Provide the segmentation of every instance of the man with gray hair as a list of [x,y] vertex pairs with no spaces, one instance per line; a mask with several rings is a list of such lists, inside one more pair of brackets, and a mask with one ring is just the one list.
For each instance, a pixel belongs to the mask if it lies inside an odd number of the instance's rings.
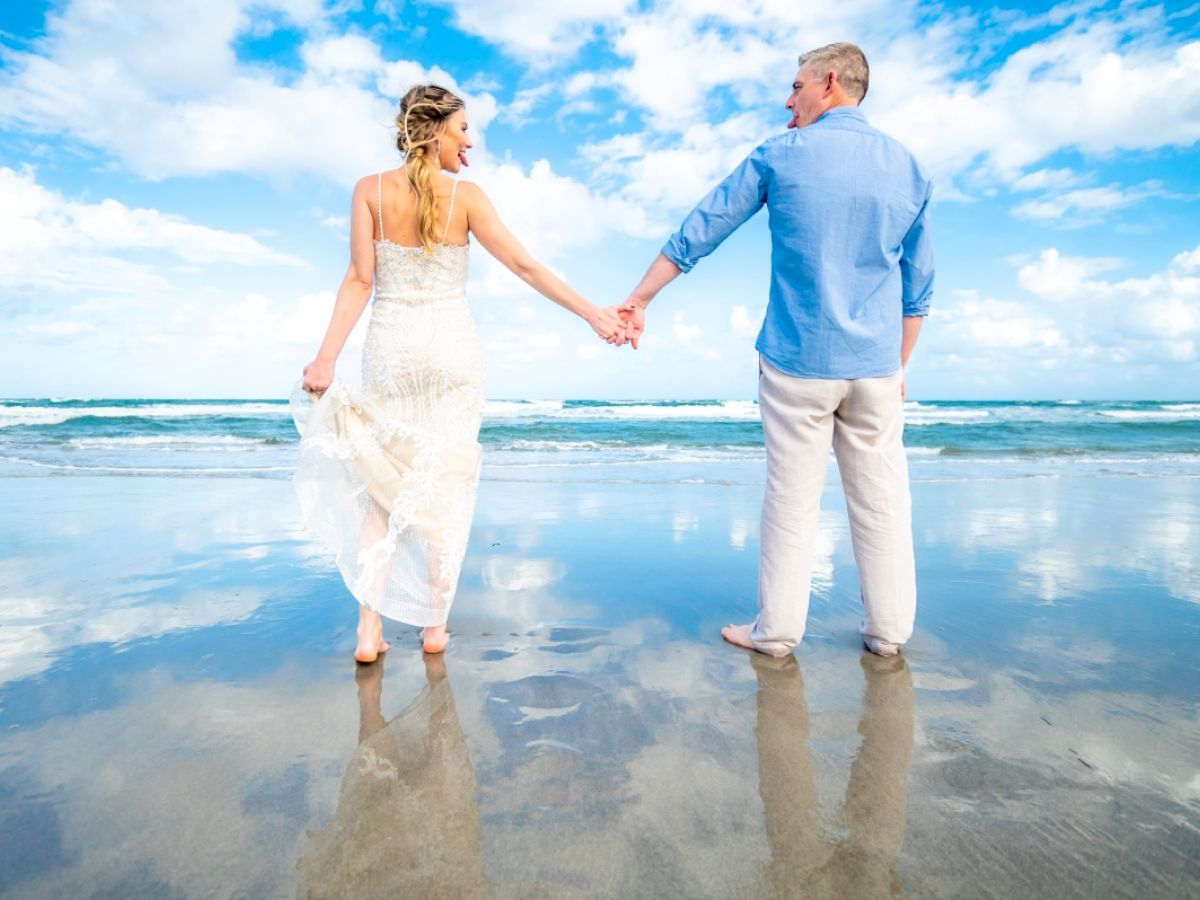
[[917,604],[907,463],[903,443],[903,371],[929,308],[934,268],[926,215],[932,184],[907,148],[870,126],[858,106],[869,86],[866,56],[854,44],[836,43],[803,54],[786,106],[791,112],[790,131],[763,142],[689,214],[621,308],[635,349],[644,327],[644,309],[666,284],[695,265],[764,205],[768,208],[772,248],[770,301],[756,347],[759,353],[759,402],[767,454],[768,475],[761,521],[758,616],[752,624],[723,628],[722,635],[734,644],[777,656],[787,655],[802,638],[806,623],[820,498],[829,449],[836,453],[848,510],[864,612],[859,631],[866,646],[877,655],[894,655],[911,636]]

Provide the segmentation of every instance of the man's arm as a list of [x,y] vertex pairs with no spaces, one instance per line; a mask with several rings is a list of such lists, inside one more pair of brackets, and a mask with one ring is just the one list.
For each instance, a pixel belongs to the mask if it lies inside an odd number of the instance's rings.
[[764,147],[759,146],[728,177],[703,199],[685,219],[677,232],[673,234],[620,309],[627,322],[627,336],[636,350],[644,325],[644,310],[657,293],[680,274],[689,271],[702,258],[710,254],[732,233],[759,210],[767,199],[767,166]]
[[679,229],[662,248],[662,254],[682,271],[687,273],[702,258],[710,254],[739,227],[760,209],[767,199],[767,179],[768,169],[765,147],[759,146],[742,163],[701,201],[684,220]]
[[902,242],[899,265],[901,273],[903,317],[918,317],[928,315],[932,293],[934,274],[932,245],[928,217],[928,208],[933,184],[927,182],[924,200],[914,221]]
[[[924,317],[928,315],[932,293],[934,273],[932,246],[928,218],[928,208],[933,184],[927,182],[924,200],[916,218],[902,242],[900,265],[902,284],[902,335],[900,361],[902,369],[907,365],[920,333]],[[906,389],[902,381],[902,398]]]
[[619,310],[627,325],[626,338],[635,350],[638,348],[641,334],[644,330],[644,312],[647,305],[660,290],[681,274],[682,269],[660,252],[654,260],[639,283]]
[[916,343],[924,320],[924,316],[905,316],[902,321],[901,368],[905,367]]

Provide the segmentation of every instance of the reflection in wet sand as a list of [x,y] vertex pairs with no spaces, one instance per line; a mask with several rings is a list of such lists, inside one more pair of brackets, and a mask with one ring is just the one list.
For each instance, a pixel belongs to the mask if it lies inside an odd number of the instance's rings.
[[380,714],[384,660],[357,669],[356,678],[360,710],[359,743],[343,777],[335,815],[323,831],[311,833],[308,847],[297,864],[301,878],[298,895],[307,898],[355,896],[472,898],[489,896],[489,886],[482,867],[482,830],[476,801],[477,783],[442,656],[425,656],[427,684],[420,694],[389,723]]
[[831,843],[822,833],[809,739],[808,714],[803,677],[795,657],[776,659],[755,654],[750,657],[758,680],[756,737],[759,763],[759,789],[764,808],[770,857],[764,876],[767,897],[882,897],[899,895],[902,890],[891,868],[902,847],[905,833],[905,787],[913,746],[913,691],[911,675],[903,657],[880,658],[864,653],[861,660],[866,685],[859,727],[862,743],[852,764],[842,810],[844,836]]
[[[710,484],[620,487],[486,481],[450,661],[454,691],[407,652],[387,661],[387,717],[424,688],[412,709],[389,725],[379,713],[379,669],[363,670],[361,717],[342,676],[352,642],[336,572],[292,531],[290,484],[245,479],[15,478],[0,481],[0,896],[414,896],[436,875],[444,893],[506,897],[845,895],[944,897],[1196,897],[1200,743],[1194,644],[1200,627],[1200,479],[1070,478],[1055,480],[920,483],[915,507],[922,568],[922,624],[905,653],[913,674],[866,671],[866,711],[852,647],[862,609],[838,492],[827,491],[803,670],[758,671],[712,638],[749,601],[761,488]],[[621,566],[594,549],[625,539]],[[531,508],[561,516],[553,529]]]

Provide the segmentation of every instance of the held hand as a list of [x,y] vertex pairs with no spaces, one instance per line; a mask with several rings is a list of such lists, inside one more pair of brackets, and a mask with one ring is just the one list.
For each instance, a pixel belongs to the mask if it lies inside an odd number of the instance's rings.
[[623,345],[626,341],[626,324],[618,313],[618,307],[613,306],[604,308],[595,307],[587,316],[587,320],[597,335],[608,343],[617,346]]
[[314,360],[304,367],[302,385],[304,390],[321,394],[329,387],[334,377],[334,363],[319,358]]
[[644,306],[632,300],[628,300],[618,308],[621,317],[624,322],[626,339],[631,343],[634,350],[638,349],[640,338],[645,328]]

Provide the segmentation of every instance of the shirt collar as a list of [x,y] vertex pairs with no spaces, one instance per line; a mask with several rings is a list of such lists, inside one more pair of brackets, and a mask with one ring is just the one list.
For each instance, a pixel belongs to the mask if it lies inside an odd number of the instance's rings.
[[866,122],[866,117],[858,106],[837,106],[830,109],[825,112],[815,120],[814,124],[827,118],[844,117],[851,117]]

